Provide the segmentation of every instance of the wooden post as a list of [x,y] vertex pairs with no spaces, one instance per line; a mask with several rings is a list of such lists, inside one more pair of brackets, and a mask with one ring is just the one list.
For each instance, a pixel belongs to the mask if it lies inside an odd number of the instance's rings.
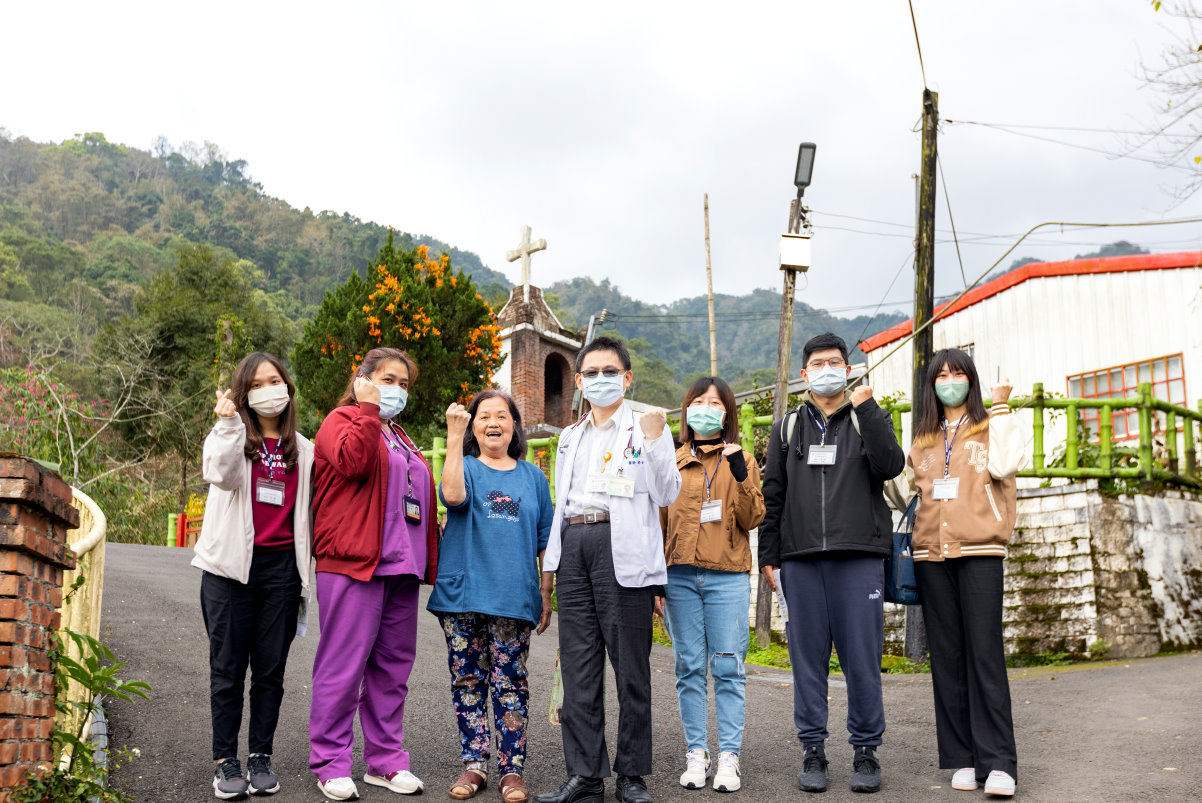
[[[912,433],[917,431],[922,414],[922,390],[933,350],[933,326],[929,325],[933,317],[934,285],[934,256],[936,196],[936,143],[938,119],[938,94],[924,88],[923,105],[918,225],[916,244],[915,302],[913,353]],[[925,629],[918,606],[906,606],[905,653],[908,659],[917,663],[925,659],[928,650]]]
[[705,241],[706,263],[708,308],[710,351],[710,375],[716,377],[718,374],[716,348],[716,335],[714,302],[712,280],[708,192],[704,196]]

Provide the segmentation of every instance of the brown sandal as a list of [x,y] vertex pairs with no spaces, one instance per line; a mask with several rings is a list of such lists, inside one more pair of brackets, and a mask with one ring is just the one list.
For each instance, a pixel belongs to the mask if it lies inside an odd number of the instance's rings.
[[487,787],[487,775],[473,769],[467,769],[462,773],[449,790],[449,795],[452,799],[461,800],[466,800],[475,796],[478,792]]
[[499,784],[499,789],[504,803],[525,803],[529,798],[529,792],[521,776],[515,773],[509,773],[502,777]]

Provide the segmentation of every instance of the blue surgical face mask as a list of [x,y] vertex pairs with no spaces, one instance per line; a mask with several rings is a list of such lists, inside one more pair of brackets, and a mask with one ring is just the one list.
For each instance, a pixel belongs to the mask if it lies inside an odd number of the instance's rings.
[[819,396],[826,397],[834,396],[840,393],[846,388],[847,382],[846,366],[836,367],[828,365],[813,373],[807,373],[809,381],[810,390]]
[[615,403],[623,397],[625,390],[622,373],[614,377],[607,377],[602,374],[592,377],[584,377],[582,383],[582,394],[592,405],[600,407],[607,407]]
[[699,436],[707,438],[717,435],[722,429],[725,414],[724,410],[706,405],[696,405],[687,408],[686,419],[688,426]]
[[407,403],[408,394],[405,389],[397,385],[377,385],[380,395],[380,418],[386,420],[392,418],[404,410]]

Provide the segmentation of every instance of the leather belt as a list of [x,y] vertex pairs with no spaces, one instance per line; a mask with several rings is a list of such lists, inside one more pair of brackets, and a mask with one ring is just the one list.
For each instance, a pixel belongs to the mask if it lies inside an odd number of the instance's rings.
[[571,525],[601,523],[610,521],[610,514],[606,512],[598,512],[596,513],[586,513],[582,515],[570,517],[566,519],[566,524]]

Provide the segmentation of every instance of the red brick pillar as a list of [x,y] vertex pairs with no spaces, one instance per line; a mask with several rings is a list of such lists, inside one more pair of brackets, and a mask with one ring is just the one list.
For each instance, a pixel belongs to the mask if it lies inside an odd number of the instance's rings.
[[59,628],[63,570],[74,567],[74,554],[66,547],[66,531],[79,525],[79,512],[71,505],[72,489],[53,472],[32,461],[12,456],[0,458],[0,803],[8,799],[8,790],[20,783],[32,768],[53,762],[51,739],[55,714],[55,677],[48,653],[52,633]]

